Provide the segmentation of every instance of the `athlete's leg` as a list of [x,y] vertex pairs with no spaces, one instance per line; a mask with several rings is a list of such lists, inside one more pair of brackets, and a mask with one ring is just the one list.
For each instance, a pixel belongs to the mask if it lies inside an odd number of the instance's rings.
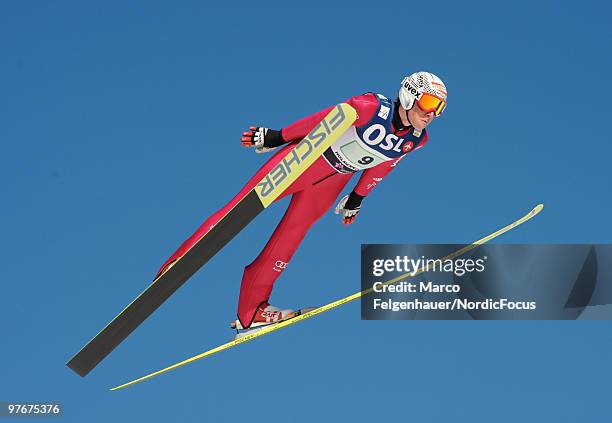
[[188,238],[170,257],[160,268],[155,278],[157,278],[166,268],[169,265],[181,257],[200,239],[215,225],[241,200],[249,193],[262,178],[276,166],[288,152],[295,148],[296,144],[288,144],[270,158],[256,173],[246,184],[234,198],[222,208],[213,214],[197,229],[195,233]]
[[293,194],[287,211],[259,256],[249,265],[245,269],[242,281],[238,310],[238,317],[243,327],[249,327],[258,306],[269,299],[274,283],[286,266],[313,223],[317,221],[334,203],[343,188],[351,178],[351,174],[335,173],[314,185],[310,185]]

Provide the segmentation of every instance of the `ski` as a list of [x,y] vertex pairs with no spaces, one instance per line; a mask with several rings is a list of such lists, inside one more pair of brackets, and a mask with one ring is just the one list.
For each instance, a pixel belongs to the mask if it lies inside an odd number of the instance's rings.
[[326,117],[291,151],[232,209],[212,228],[197,241],[191,249],[165,269],[136,299],[129,304],[66,364],[83,378],[94,368],[115,348],[199,269],[217,253],[262,211],[267,207],[293,182],[343,133],[358,119],[355,110],[348,104],[342,103],[334,107]]
[[[257,338],[325,312],[357,299],[364,295],[371,293],[374,289],[370,288],[332,302],[328,304],[292,318],[272,325],[257,332],[226,343],[207,351],[157,371],[110,389],[112,391],[118,390],[133,385],[201,359],[243,343],[251,341]],[[508,225],[442,258],[442,261],[455,258],[513,229],[529,220],[541,212],[543,208],[543,204],[539,204],[528,213],[519,219]],[[430,267],[425,267],[414,274],[406,273],[384,283],[383,285],[390,285],[409,278],[417,276],[428,271]]]

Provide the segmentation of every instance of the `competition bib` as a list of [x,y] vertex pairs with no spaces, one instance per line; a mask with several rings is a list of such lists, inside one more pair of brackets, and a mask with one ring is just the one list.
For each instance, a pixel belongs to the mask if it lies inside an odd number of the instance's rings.
[[418,148],[421,142],[425,137],[425,131],[416,133],[412,130],[401,137],[393,133],[392,121],[394,109],[393,103],[387,98],[377,93],[378,105],[375,113],[368,123],[358,128],[352,126],[344,133],[338,139],[323,155],[330,165],[341,173],[352,173],[374,167],[386,161],[395,160],[414,149]]
[[347,168],[354,172],[376,166],[385,161],[389,160],[389,158],[364,144],[358,137],[355,127],[351,127],[330,147],[335,157]]

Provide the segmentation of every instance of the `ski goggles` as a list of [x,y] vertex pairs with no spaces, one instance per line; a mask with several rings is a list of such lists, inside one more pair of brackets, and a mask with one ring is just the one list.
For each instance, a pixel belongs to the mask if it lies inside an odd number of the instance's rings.
[[446,100],[440,98],[431,94],[427,93],[423,93],[417,101],[417,103],[420,109],[427,113],[434,112],[434,116],[440,116],[444,110],[446,106]]

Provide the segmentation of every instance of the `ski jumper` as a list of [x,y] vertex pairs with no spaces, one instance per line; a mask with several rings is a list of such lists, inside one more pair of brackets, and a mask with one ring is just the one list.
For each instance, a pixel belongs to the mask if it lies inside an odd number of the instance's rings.
[[[380,94],[366,93],[345,101],[356,110],[358,117],[354,124],[276,199],[292,195],[288,208],[266,245],[254,261],[245,268],[242,280],[237,315],[242,327],[249,328],[259,305],[269,300],[274,283],[286,267],[311,226],[329,209],[333,206],[337,198],[354,173],[364,171],[353,192],[363,197],[391,171],[405,155],[425,145],[428,137],[426,131],[415,131],[412,127],[396,130],[393,125],[394,103]],[[288,144],[284,146],[266,162],[231,201],[207,219],[191,237],[187,239],[171,257],[161,266],[158,276],[170,264],[181,257],[255,186],[260,179],[276,166],[278,162],[332,110],[333,106],[300,120],[282,129],[282,137]]]

